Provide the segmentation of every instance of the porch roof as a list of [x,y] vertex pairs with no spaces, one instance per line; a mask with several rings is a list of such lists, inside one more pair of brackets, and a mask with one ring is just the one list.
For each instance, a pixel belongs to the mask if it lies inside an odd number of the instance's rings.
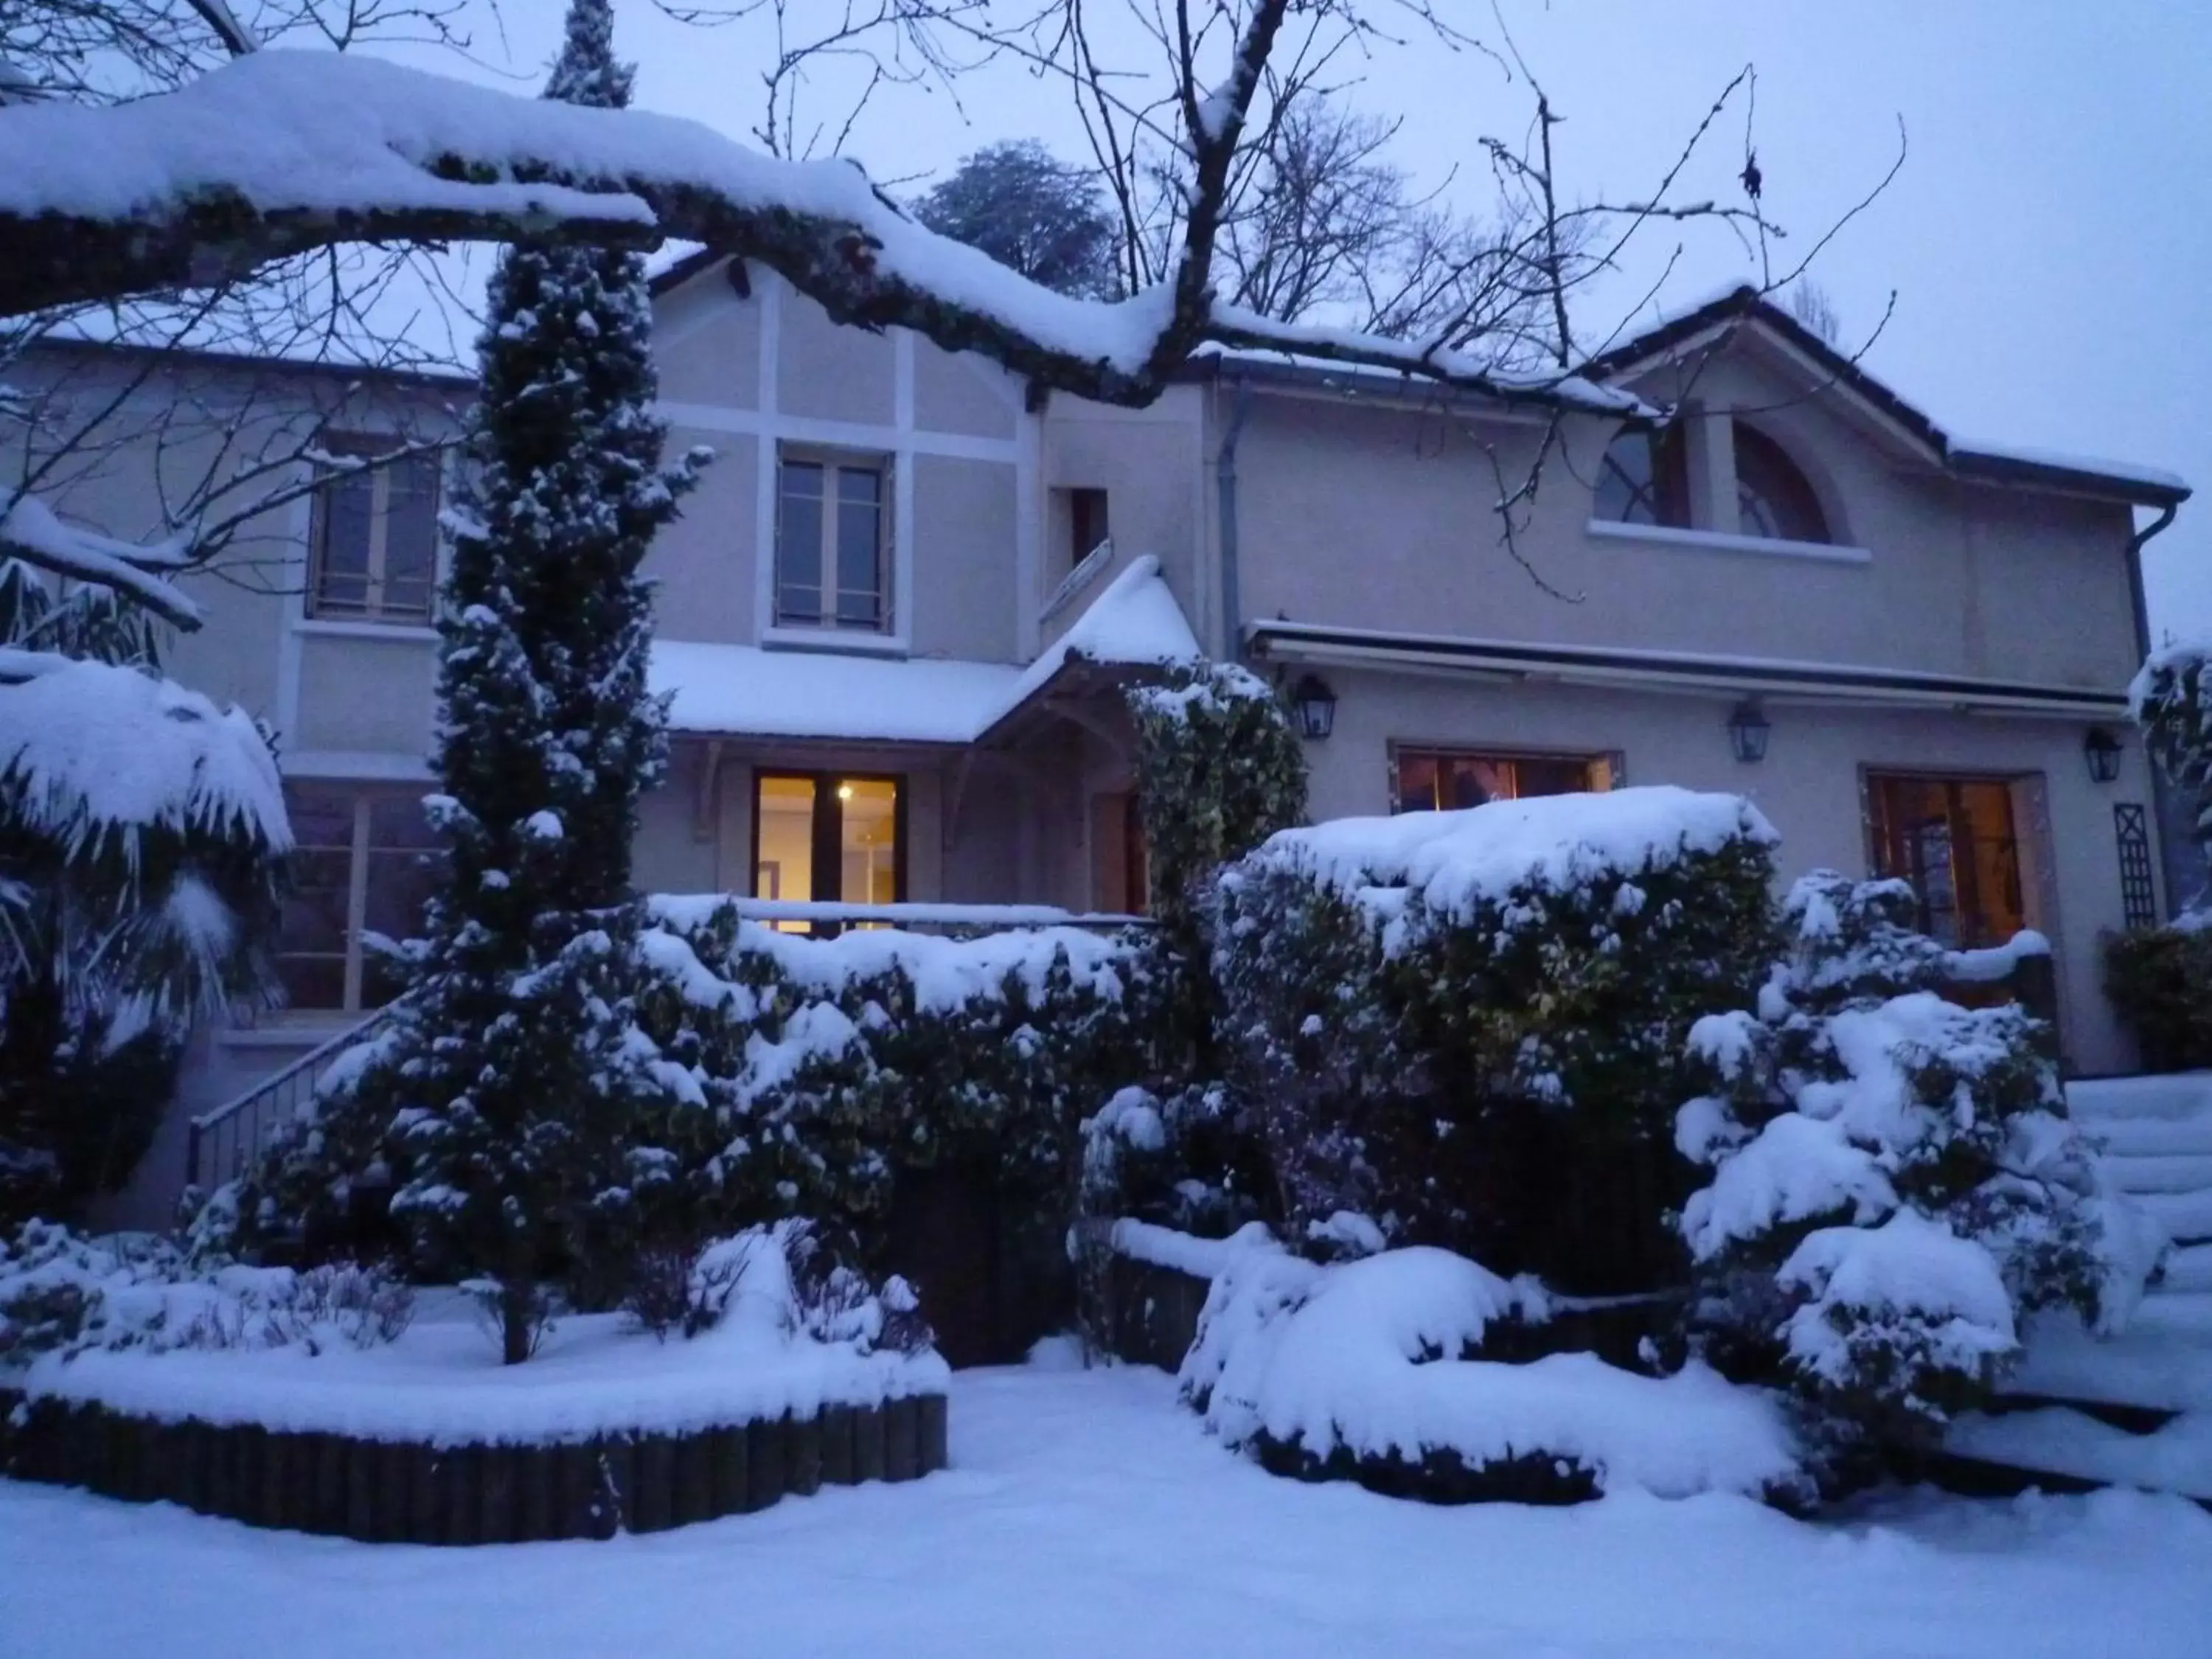
[[647,670],[650,690],[672,694],[670,730],[685,735],[846,740],[963,747],[977,742],[1079,663],[1150,667],[1198,656],[1197,643],[1153,556],[1133,559],[1066,632],[1027,666],[969,659],[910,658],[657,639]]

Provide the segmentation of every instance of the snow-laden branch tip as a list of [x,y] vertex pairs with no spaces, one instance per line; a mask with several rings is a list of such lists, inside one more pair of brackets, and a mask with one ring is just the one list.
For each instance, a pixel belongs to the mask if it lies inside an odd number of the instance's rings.
[[1472,353],[1426,352],[1373,336],[1322,336],[1218,307],[1195,248],[1170,283],[1110,304],[1058,295],[918,224],[884,196],[854,163],[768,156],[689,119],[515,96],[354,54],[264,50],[236,59],[174,93],[111,107],[54,105],[0,107],[0,314],[233,279],[301,250],[360,240],[508,240],[527,235],[646,246],[670,236],[701,241],[771,266],[844,325],[909,327],[946,349],[982,352],[1042,387],[1132,406],[1152,402],[1195,347],[1211,342],[1291,350],[1381,368],[1496,397],[1626,412],[1635,401],[1570,378],[1510,373]]
[[190,629],[198,627],[202,612],[195,602],[157,573],[181,568],[190,561],[189,542],[178,538],[142,546],[64,524],[48,505],[36,496],[0,492],[0,557],[17,557],[33,566],[73,580],[104,586],[131,596],[173,624]]

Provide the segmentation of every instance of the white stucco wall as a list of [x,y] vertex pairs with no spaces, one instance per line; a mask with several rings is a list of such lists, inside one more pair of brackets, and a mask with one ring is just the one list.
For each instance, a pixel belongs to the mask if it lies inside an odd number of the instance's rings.
[[2135,1059],[2100,991],[2100,935],[2123,922],[2113,803],[2148,800],[2148,772],[2139,748],[2130,744],[2117,783],[2094,785],[2081,755],[2080,726],[2075,723],[1771,703],[1769,755],[1756,765],[1736,762],[1727,738],[1728,699],[1552,686],[1491,685],[1330,669],[1328,678],[1340,696],[1334,736],[1306,746],[1312,773],[1311,810],[1316,819],[1388,811],[1391,744],[1622,755],[1629,785],[1665,783],[1745,793],[1780,830],[1777,873],[1784,882],[1814,867],[1832,867],[1859,877],[1872,872],[1860,782],[1863,769],[1924,770],[2042,781],[2050,823],[2016,823],[2021,841],[2051,858],[2055,900],[2027,881],[2030,921],[2050,933],[2058,963],[2066,1047],[2075,1065],[2091,1072],[2127,1069]]

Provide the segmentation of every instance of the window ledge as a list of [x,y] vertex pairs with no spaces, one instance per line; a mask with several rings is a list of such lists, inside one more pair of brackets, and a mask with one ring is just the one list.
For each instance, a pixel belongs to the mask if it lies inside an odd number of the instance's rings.
[[1872,562],[1873,554],[1866,548],[1749,536],[1695,529],[1686,529],[1594,520],[1586,527],[1594,538],[1632,541],[1686,550],[1792,558],[1820,562],[1864,565]]
[[794,627],[772,627],[762,632],[759,642],[763,649],[802,651],[829,654],[854,654],[905,657],[910,653],[909,641],[902,635],[868,633],[855,629],[814,629]]
[[294,619],[291,625],[295,633],[325,636],[364,638],[406,642],[436,642],[438,632],[428,624],[393,623],[362,620],[301,617]]

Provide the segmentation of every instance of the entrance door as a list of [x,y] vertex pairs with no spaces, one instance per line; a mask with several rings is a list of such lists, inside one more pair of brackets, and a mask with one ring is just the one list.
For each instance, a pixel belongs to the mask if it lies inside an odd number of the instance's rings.
[[1920,931],[1955,949],[2001,945],[2027,925],[2011,782],[1999,779],[1875,773],[1868,775],[1874,866],[1878,876],[1905,878],[1916,890]]

